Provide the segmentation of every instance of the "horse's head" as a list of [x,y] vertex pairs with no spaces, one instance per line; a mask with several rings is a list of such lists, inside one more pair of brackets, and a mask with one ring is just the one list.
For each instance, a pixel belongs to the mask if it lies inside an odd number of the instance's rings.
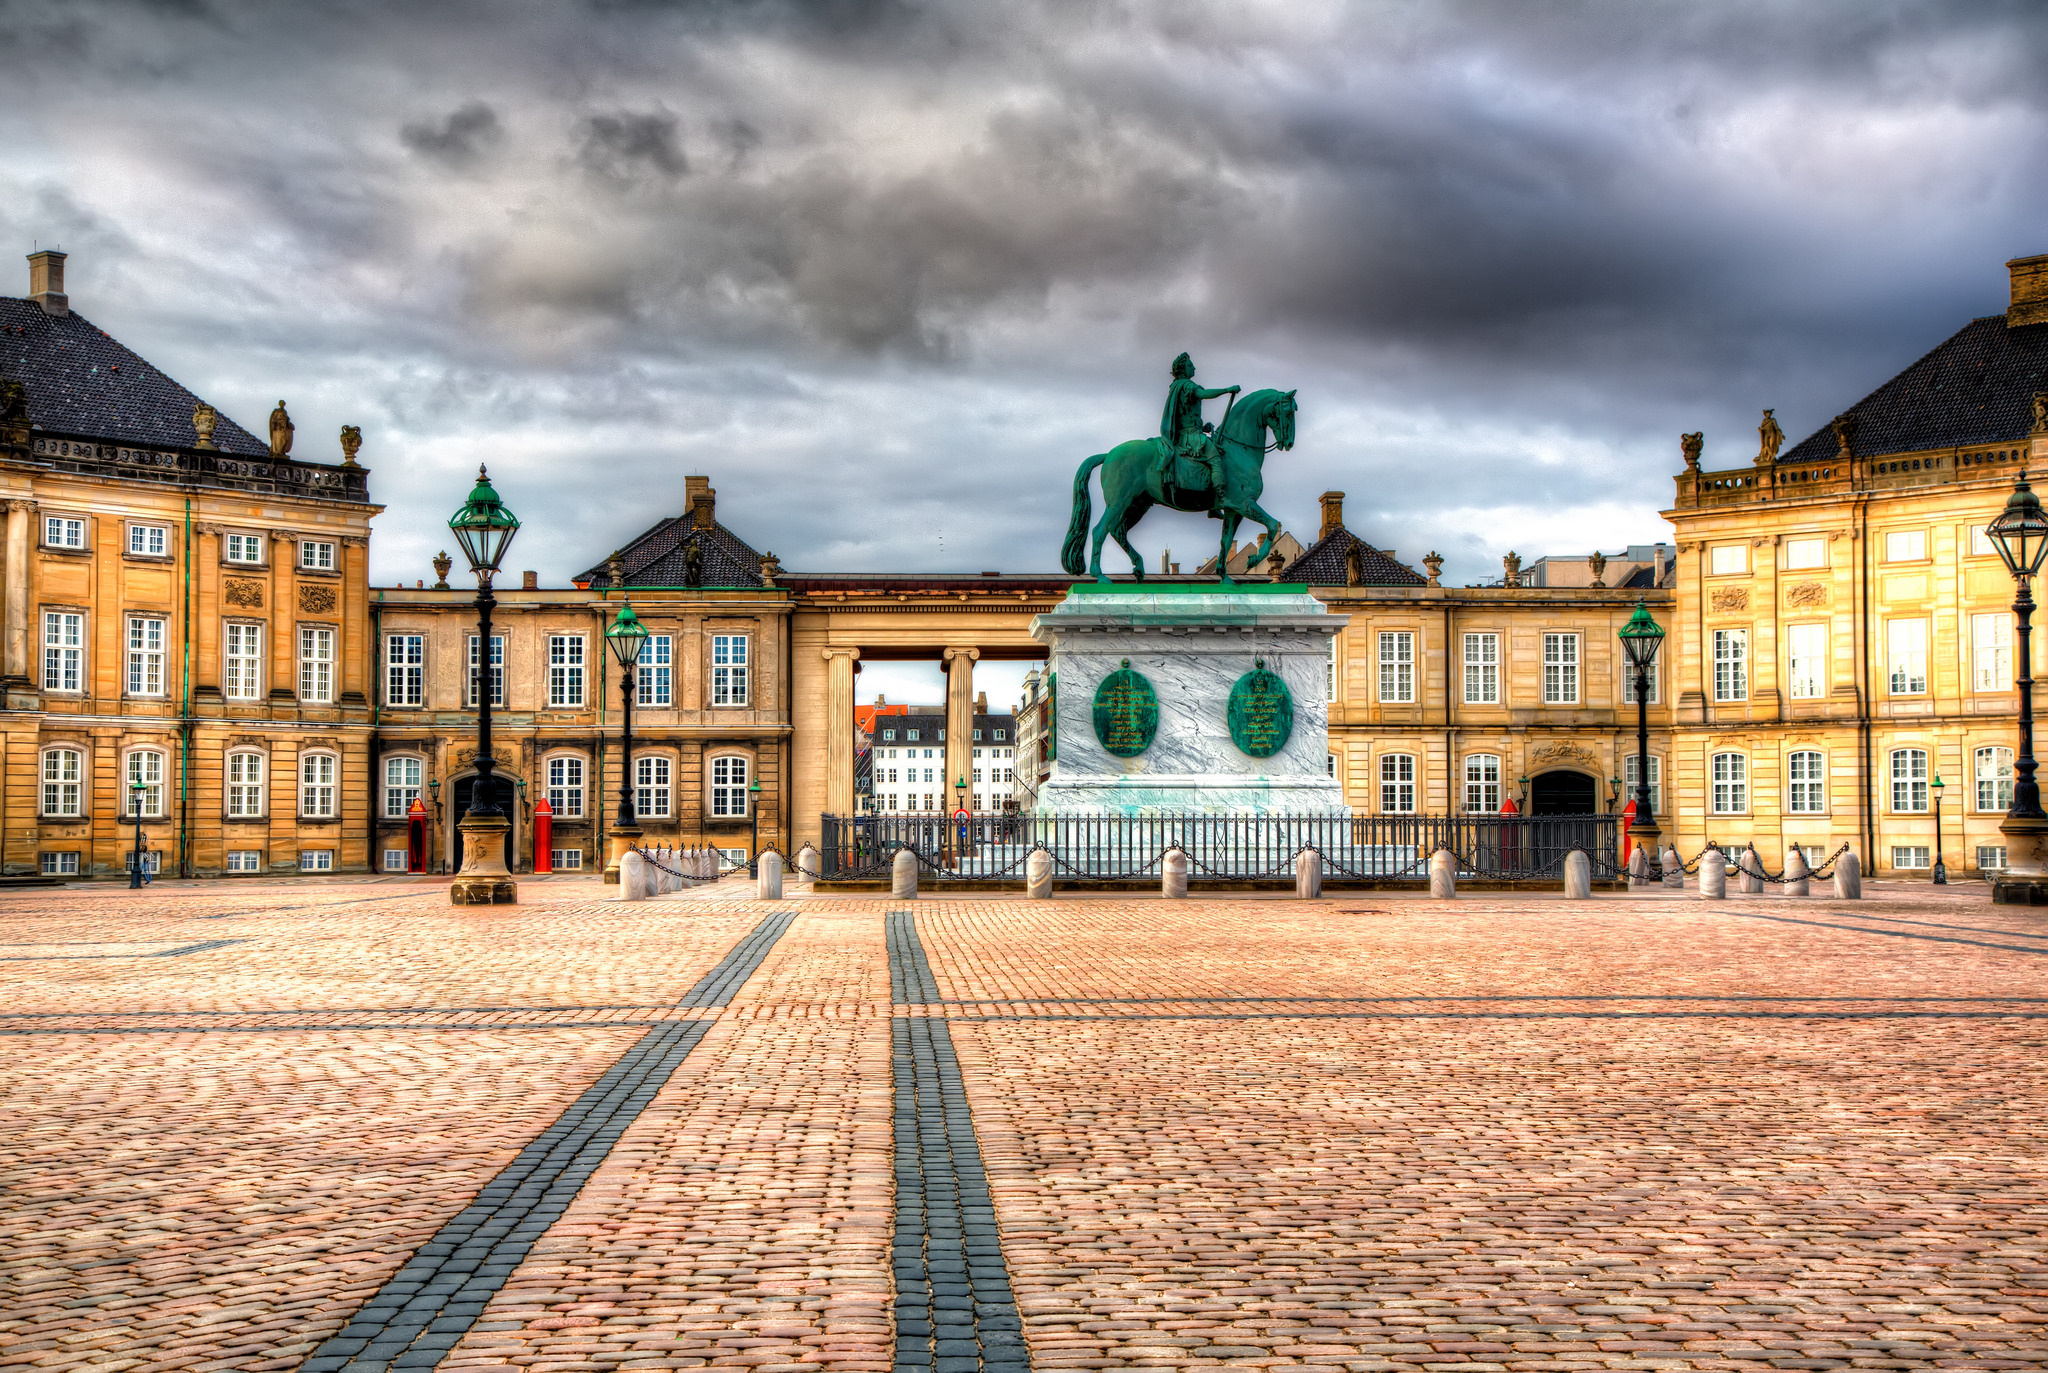
[[1277,447],[1283,451],[1292,449],[1295,437],[1295,418],[1297,410],[1296,391],[1291,390],[1278,396],[1270,408],[1269,420]]

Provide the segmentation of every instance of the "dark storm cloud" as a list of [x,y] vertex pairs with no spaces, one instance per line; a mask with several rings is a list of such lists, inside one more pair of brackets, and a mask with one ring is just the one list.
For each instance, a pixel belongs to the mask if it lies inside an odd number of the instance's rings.
[[[498,5],[166,5],[0,2],[0,225],[9,241],[67,239],[76,304],[247,422],[285,393],[307,434],[361,422],[380,467],[379,569],[421,570],[467,470],[483,459],[539,511],[521,545],[554,577],[583,566],[676,500],[683,470],[711,471],[730,523],[795,567],[1048,566],[1077,460],[1154,426],[1168,357],[1192,348],[1207,380],[1300,388],[1302,443],[1268,461],[1269,505],[1307,534],[1320,488],[1349,489],[1353,527],[1412,560],[1437,544],[1460,576],[1487,574],[1510,543],[1526,556],[1655,537],[1681,430],[1706,429],[1709,464],[1747,461],[1759,409],[1773,404],[1795,441],[1973,316],[2003,308],[2003,259],[2044,249],[2048,16],[2035,4],[1215,4],[1057,1],[1001,6],[759,0]],[[1137,542],[1200,561],[1215,525],[1155,515]]]

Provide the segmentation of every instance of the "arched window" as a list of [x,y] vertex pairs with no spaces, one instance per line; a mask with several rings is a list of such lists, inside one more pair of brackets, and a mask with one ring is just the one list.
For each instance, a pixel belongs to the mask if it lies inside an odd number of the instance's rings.
[[1787,760],[1788,808],[1791,813],[1817,814],[1826,812],[1825,755],[1818,751],[1801,751],[1791,753]]
[[59,748],[46,751],[42,756],[42,814],[51,817],[77,817],[82,815],[82,791],[83,755],[79,750]]
[[580,818],[584,815],[585,761],[581,757],[564,755],[548,759],[546,766],[547,799],[554,816],[558,818]]
[[2011,810],[2013,794],[2013,751],[1998,745],[1976,749],[1974,757],[1974,765],[1976,809],[1981,812],[2003,813]]
[[258,818],[264,813],[265,775],[265,756],[257,752],[229,752],[226,758],[225,810],[229,818]]
[[337,815],[338,757],[329,753],[307,753],[300,758],[300,817],[311,819],[331,819]]
[[1929,810],[1928,755],[1924,749],[1907,748],[1891,751],[1892,811],[1899,813],[1921,813]]
[[749,761],[745,757],[728,755],[711,758],[710,798],[712,815],[722,817],[745,817],[748,813],[748,795]]
[[1712,792],[1712,811],[1716,814],[1740,814],[1748,810],[1747,775],[1747,760],[1745,755],[1738,753],[1715,753],[1711,760]]
[[1501,802],[1501,760],[1499,756],[1488,754],[1467,755],[1464,761],[1464,809],[1476,813],[1493,813],[1499,811]]
[[1386,754],[1380,758],[1380,809],[1383,813],[1398,814],[1414,813],[1416,806],[1416,772],[1414,756],[1405,754]]
[[153,750],[138,750],[127,754],[125,772],[127,785],[122,800],[123,816],[159,817],[163,816],[165,753]]
[[644,756],[634,760],[636,792],[635,806],[638,818],[666,818],[671,815],[672,779],[672,764],[669,758]]
[[384,765],[384,813],[389,819],[403,819],[408,816],[412,804],[420,795],[423,776],[423,759],[416,756],[398,755],[386,758]]

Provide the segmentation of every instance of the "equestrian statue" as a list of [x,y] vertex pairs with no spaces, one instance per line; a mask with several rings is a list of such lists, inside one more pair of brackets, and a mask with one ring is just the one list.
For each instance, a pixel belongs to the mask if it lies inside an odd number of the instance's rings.
[[[1221,521],[1220,582],[1233,583],[1227,568],[1237,528],[1243,519],[1257,520],[1267,532],[1250,560],[1253,566],[1268,557],[1280,523],[1256,503],[1263,489],[1262,464],[1266,452],[1293,447],[1296,408],[1295,391],[1258,390],[1245,395],[1238,385],[1211,389],[1196,384],[1194,363],[1185,351],[1175,359],[1159,436],[1121,443],[1107,453],[1090,456],[1079,466],[1074,483],[1072,520],[1062,551],[1063,570],[1078,577],[1085,570],[1102,583],[1110,580],[1100,567],[1104,540],[1111,537],[1132,557],[1134,579],[1144,580],[1143,560],[1126,537],[1131,528],[1154,504],[1185,512],[1203,512]],[[1100,467],[1105,510],[1090,536],[1090,475]],[[1219,426],[1202,421],[1201,402],[1228,396],[1229,400]]]

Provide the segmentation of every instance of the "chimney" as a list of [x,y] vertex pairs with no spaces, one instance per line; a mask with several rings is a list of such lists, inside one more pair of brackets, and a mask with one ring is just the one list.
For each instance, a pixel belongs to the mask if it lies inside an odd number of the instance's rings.
[[701,530],[711,528],[715,518],[715,494],[707,475],[690,475],[685,477],[685,513],[694,527]]
[[58,316],[69,315],[68,298],[64,289],[64,265],[67,255],[57,250],[42,250],[28,255],[30,274],[29,296],[48,314]]
[[985,690],[977,693],[975,705],[975,714],[988,714],[988,699]]
[[2008,260],[2007,265],[2010,275],[2010,302],[2006,317],[2008,327],[2048,323],[2048,254]]
[[1653,548],[1653,586],[1662,587],[1666,574],[1666,548],[1661,542]]
[[522,571],[522,590],[538,590],[538,575],[536,570]]
[[1326,538],[1334,532],[1343,528],[1343,502],[1345,493],[1338,491],[1327,491],[1320,496],[1321,514],[1321,526],[1318,539]]

